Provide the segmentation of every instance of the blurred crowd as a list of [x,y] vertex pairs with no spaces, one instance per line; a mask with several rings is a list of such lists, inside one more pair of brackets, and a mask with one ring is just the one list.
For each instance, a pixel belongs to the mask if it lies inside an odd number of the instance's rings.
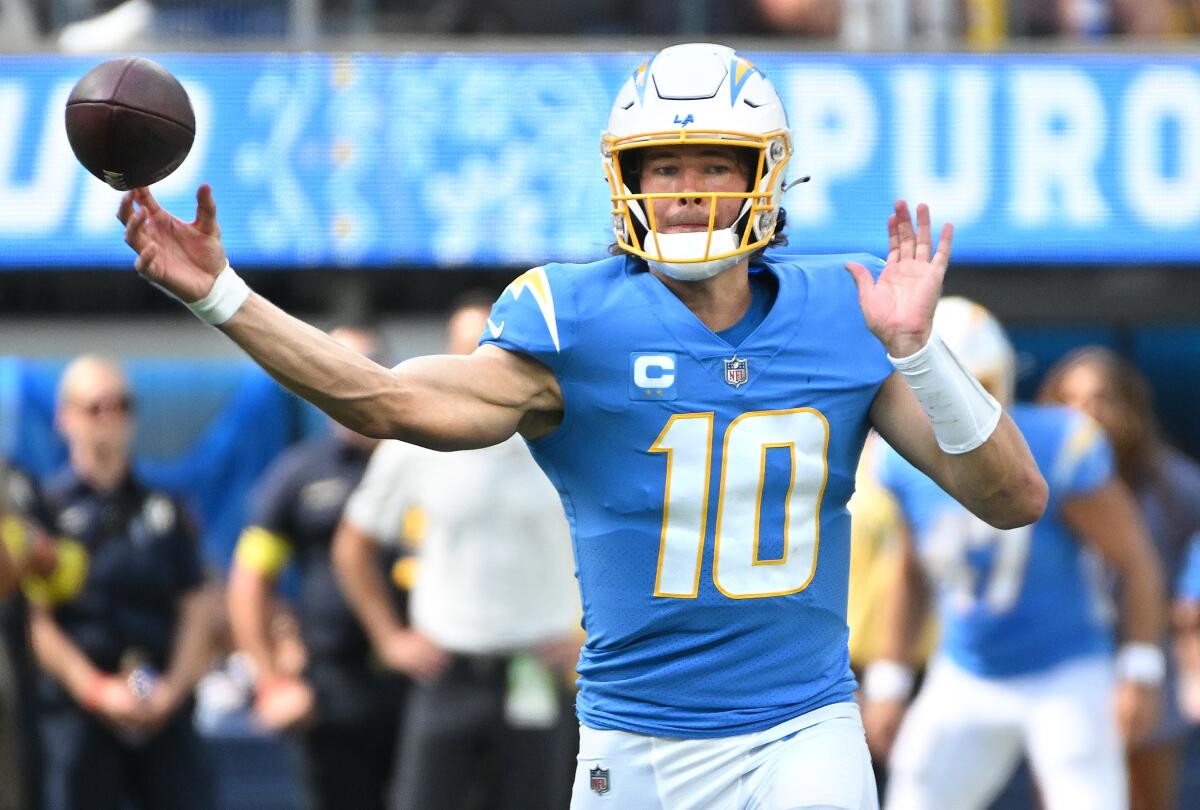
[[993,47],[1006,40],[1050,36],[1085,40],[1114,36],[1161,37],[1194,33],[1200,20],[1200,4],[1194,0],[815,0],[751,0],[741,3],[718,3],[711,0],[672,0],[640,4],[627,0],[582,0],[570,4],[547,0],[264,0],[252,4],[228,0],[0,0],[0,20],[15,45],[47,40],[69,50],[103,50],[141,39],[201,40],[211,38],[276,39],[352,34],[666,36],[704,33],[715,36],[741,35],[838,39],[849,47],[864,48],[964,42],[979,47]]

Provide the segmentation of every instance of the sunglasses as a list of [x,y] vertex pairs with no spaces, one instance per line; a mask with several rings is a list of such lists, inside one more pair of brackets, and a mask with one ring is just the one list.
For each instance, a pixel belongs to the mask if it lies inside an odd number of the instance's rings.
[[118,396],[106,398],[87,403],[76,403],[76,407],[89,416],[94,418],[106,413],[111,413],[121,415],[128,415],[134,411],[134,402],[128,394]]

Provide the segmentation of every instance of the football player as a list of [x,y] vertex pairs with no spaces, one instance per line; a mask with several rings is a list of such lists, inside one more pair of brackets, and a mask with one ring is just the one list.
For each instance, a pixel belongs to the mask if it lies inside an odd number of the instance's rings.
[[572,529],[587,637],[579,668],[581,743],[572,807],[675,808],[871,808],[877,801],[847,656],[845,616],[849,521],[846,508],[863,439],[871,426],[984,519],[1003,528],[1024,525],[1041,515],[1047,490],[1023,439],[1000,405],[957,365],[930,328],[953,238],[948,224],[934,246],[928,207],[896,203],[887,262],[865,255],[783,257],[768,249],[785,217],[780,205],[793,146],[781,99],[762,71],[727,47],[689,43],[665,49],[637,69],[619,91],[600,147],[612,194],[616,255],[587,265],[546,265],[518,277],[498,299],[478,350],[466,357],[418,357],[391,370],[371,364],[253,294],[226,263],[210,187],[200,187],[196,221],[186,224],[163,210],[145,188],[125,195],[118,211],[139,271],[227,334],[281,382],[359,432],[445,450],[493,445],[520,431],[562,498]]
[[[1111,448],[1102,430],[1084,414],[1060,407],[1017,404],[1010,409],[1050,487],[1046,514],[1033,525],[1001,532],[982,522],[892,449],[880,455],[878,478],[897,498],[907,526],[906,566],[892,588],[890,649],[868,668],[863,681],[868,739],[877,755],[888,751],[895,733],[885,807],[889,810],[988,807],[1008,781],[1023,754],[1029,758],[1046,810],[1119,810],[1128,806],[1122,741],[1139,738],[1152,728],[1165,664],[1159,641],[1164,619],[1162,582],[1156,559],[1132,495],[1116,474]],[[933,326],[959,358],[1002,402],[1011,403],[1015,380],[1014,354],[999,324],[983,307],[961,298],[945,298],[937,307]],[[908,664],[918,629],[925,581],[936,599],[943,637],[920,693],[900,724],[912,679]],[[1097,560],[1106,562],[1120,579],[1120,650],[1113,660],[1109,605]]]

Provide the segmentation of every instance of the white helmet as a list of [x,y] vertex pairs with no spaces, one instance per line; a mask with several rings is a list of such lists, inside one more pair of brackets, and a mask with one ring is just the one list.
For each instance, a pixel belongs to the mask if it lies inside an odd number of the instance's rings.
[[[737,264],[752,252],[768,244],[775,232],[785,182],[784,173],[792,152],[791,135],[783,105],[772,84],[759,69],[728,47],[696,42],[666,48],[636,70],[617,95],[601,145],[604,167],[611,187],[614,231],[619,248],[646,259],[653,268],[682,281],[709,278]],[[711,220],[707,232],[662,234],[656,230],[650,198],[674,198],[679,194],[644,194],[625,159],[635,149],[683,144],[735,146],[755,149],[756,175],[748,192],[707,192],[714,212],[717,197],[737,197],[746,200],[738,218],[730,228],[716,230]]]
[[1014,395],[1016,376],[1016,363],[1014,350],[999,322],[986,308],[966,298],[953,296],[940,299],[933,320],[933,328],[964,366],[1003,404],[1011,403]]

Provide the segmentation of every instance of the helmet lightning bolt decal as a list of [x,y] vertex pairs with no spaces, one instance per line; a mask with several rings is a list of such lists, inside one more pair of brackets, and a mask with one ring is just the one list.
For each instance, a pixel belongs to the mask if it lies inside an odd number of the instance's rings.
[[650,60],[642,64],[633,74],[633,79],[638,99],[639,105],[643,103],[651,67],[656,57],[652,57]]
[[556,350],[560,352],[560,346],[553,300],[549,282],[543,267],[537,267],[527,271],[509,284],[505,290],[512,293],[514,300],[518,300],[527,289],[532,295],[547,326]]
[[731,92],[730,101],[731,105],[736,104],[737,96],[747,80],[754,73],[759,71],[751,62],[742,57],[736,57],[731,66],[732,70],[732,74],[730,86]]

